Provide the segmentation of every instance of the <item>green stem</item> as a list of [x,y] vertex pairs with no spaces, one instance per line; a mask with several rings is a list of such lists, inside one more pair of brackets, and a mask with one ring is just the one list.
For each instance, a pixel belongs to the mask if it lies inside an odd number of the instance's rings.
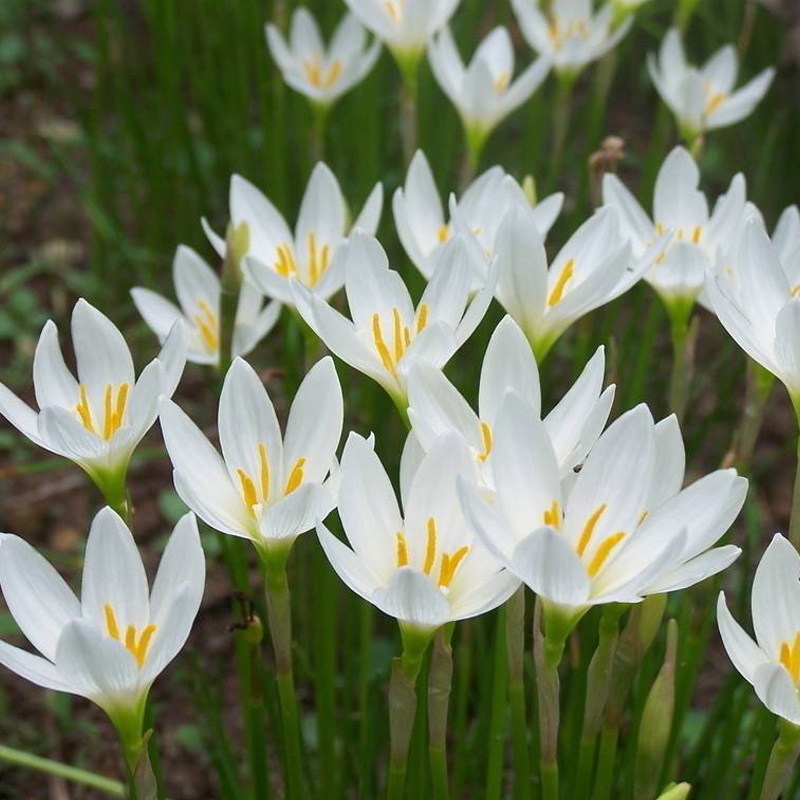
[[509,701],[511,709],[512,740],[514,759],[515,785],[515,800],[532,800],[532,792],[530,754],[528,736],[524,676],[525,587],[521,586],[506,604],[506,646],[507,650]]
[[402,800],[404,795],[409,752],[414,723],[417,702],[415,684],[421,665],[421,659],[407,658],[405,650],[402,658],[394,658],[389,691],[390,731],[390,756],[387,800]]
[[120,782],[89,771],[68,765],[7,746],[0,745],[0,761],[17,766],[55,776],[71,782],[92,788],[111,796],[118,797],[125,797],[126,787]]
[[372,648],[374,625],[374,608],[371,604],[360,602],[359,607],[359,663],[358,704],[360,725],[359,746],[360,761],[359,780],[359,797],[365,797],[371,794],[371,782],[374,770],[373,748],[371,742],[371,727],[370,688],[372,668]]
[[330,109],[329,106],[312,103],[312,109],[313,123],[310,130],[310,152],[314,163],[325,161],[325,143],[328,117]]
[[673,361],[669,392],[669,408],[676,416],[680,423],[683,419],[688,399],[693,367],[693,338],[690,334],[690,326],[691,308],[687,310],[668,305],[671,327],[671,335],[673,350]]
[[452,682],[453,667],[452,648],[450,642],[452,631],[452,625],[437,632],[435,639],[428,680],[428,706],[429,754],[434,800],[446,800],[449,796],[449,787],[446,744],[447,736],[447,723]]
[[267,567],[266,582],[266,595],[270,632],[274,650],[276,677],[282,721],[284,744],[284,767],[288,800],[300,800],[304,795],[303,790],[300,745],[300,732],[292,662],[292,643],[290,595],[287,577],[284,564],[276,568]]
[[574,76],[559,75],[557,92],[553,112],[553,127],[552,146],[550,156],[550,168],[547,182],[548,190],[552,190],[560,176],[572,107],[572,91],[574,83]]
[[[800,435],[797,441],[797,461],[796,472],[793,490],[791,511],[789,529],[789,538],[791,542],[796,548],[800,547]],[[798,426],[800,426],[800,401],[796,400],[792,398],[796,416],[798,421]]]
[[491,714],[489,723],[486,786],[485,800],[500,800],[502,793],[503,763],[503,746],[506,705],[504,701],[507,693],[508,670],[507,664],[506,623],[507,608],[501,608],[498,614],[492,671],[491,702]]
[[122,468],[108,473],[100,473],[88,472],[89,475],[103,495],[106,504],[121,517],[127,526],[131,527],[133,516],[133,507],[127,487],[128,464]]
[[417,148],[418,134],[418,92],[420,55],[414,55],[404,57],[395,55],[403,78],[400,99],[400,129],[402,150],[406,165],[410,164]]
[[782,720],[780,726],[780,732],[771,754],[761,791],[760,800],[777,800],[787,785],[792,775],[793,768],[800,753],[800,727]]
[[616,756],[619,728],[615,725],[607,725],[601,733],[597,772],[595,776],[594,789],[591,800],[607,800],[611,797],[614,781]]

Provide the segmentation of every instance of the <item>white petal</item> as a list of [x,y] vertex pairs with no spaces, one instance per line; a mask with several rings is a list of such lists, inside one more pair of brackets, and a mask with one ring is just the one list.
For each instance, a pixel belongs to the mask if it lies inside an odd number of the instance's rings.
[[326,488],[316,483],[310,483],[302,486],[267,509],[260,520],[260,531],[268,547],[276,540],[280,540],[284,543],[289,542],[299,535],[313,528],[317,522],[328,516],[335,504],[333,498]]
[[0,640],[0,664],[27,680],[43,688],[57,691],[70,692],[71,688],[64,681],[54,666],[50,661],[8,644]]
[[44,446],[38,431],[38,414],[0,382],[0,414],[14,427],[35,443]]
[[317,532],[320,543],[332,567],[347,586],[357,594],[369,602],[373,602],[372,597],[373,592],[380,586],[380,580],[371,570],[366,560],[349,548],[332,534],[321,521],[317,526]]
[[48,320],[41,333],[34,356],[33,369],[33,379],[37,402],[40,408],[50,405],[72,408],[78,403],[78,383],[65,364],[58,340],[58,329],[52,321]]
[[138,311],[146,323],[161,341],[165,339],[175,322],[183,316],[182,311],[173,303],[155,292],[145,288],[136,287],[131,290],[131,297]]
[[375,605],[386,614],[395,618],[400,622],[425,628],[437,628],[451,620],[451,611],[449,603],[442,593],[427,576],[409,567],[405,567],[395,571],[386,587],[380,587],[373,592],[372,599]]
[[717,603],[717,620],[720,633],[726,652],[736,668],[746,680],[752,684],[754,680],[756,670],[762,665],[768,663],[767,657],[733,617],[728,609],[724,592],[720,592]]
[[360,229],[371,235],[375,234],[379,225],[383,207],[384,192],[382,183],[378,182],[373,188],[364,204],[362,209],[352,226],[353,229]]
[[769,710],[795,725],[800,725],[800,702],[798,698],[797,690],[785,668],[778,664],[764,664],[757,668],[754,677],[753,684],[759,698]]

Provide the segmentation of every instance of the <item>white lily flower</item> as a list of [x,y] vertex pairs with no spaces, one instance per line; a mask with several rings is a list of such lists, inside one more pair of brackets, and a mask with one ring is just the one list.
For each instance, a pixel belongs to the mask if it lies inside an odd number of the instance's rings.
[[527,402],[511,391],[503,399],[496,424],[492,465],[497,501],[492,505],[465,481],[459,485],[466,518],[487,547],[563,618],[574,621],[590,606],[612,602],[635,603],[648,594],[668,592],[689,586],[726,568],[739,554],[739,548],[731,545],[711,549],[732,523],[744,503],[748,483],[733,470],[720,470],[704,477],[681,491],[684,473],[684,452],[680,433],[674,415],[655,425],[644,404],[621,416],[596,441],[564,501],[558,463],[547,429]]
[[218,426],[222,456],[177,404],[163,398],[160,417],[165,443],[174,467],[174,485],[183,502],[211,527],[226,534],[251,539],[264,557],[286,557],[296,537],[330,513],[336,502],[326,479],[336,467],[335,454],[343,427],[343,397],[332,359],[327,357],[315,364],[303,380],[291,408],[283,437],[272,403],[257,373],[241,357],[235,360],[225,378],[219,404]]
[[38,413],[0,383],[0,414],[35,444],[75,462],[92,478],[112,505],[124,504],[126,473],[132,453],[158,417],[158,399],[160,395],[171,396],[180,380],[186,360],[186,336],[181,322],[176,323],[167,336],[159,356],[147,365],[137,380],[130,351],[121,332],[108,318],[81,298],[73,309],[71,324],[72,338],[77,364],[77,381],[66,365],[59,344],[57,327],[51,320],[45,324],[36,347],[33,365],[33,380]]
[[470,299],[474,278],[467,249],[460,238],[453,239],[440,251],[434,272],[416,308],[400,275],[389,268],[387,255],[376,238],[356,231],[347,246],[345,287],[351,318],[347,318],[319,297],[298,283],[294,284],[297,308],[303,318],[332,352],[355,369],[372,378],[384,388],[404,415],[407,404],[407,381],[411,367],[419,361],[442,367],[472,334],[484,316],[492,298],[494,280],[490,278],[489,283]]
[[0,586],[9,609],[22,632],[40,656],[0,641],[0,664],[43,688],[83,696],[100,706],[114,722],[124,742],[133,745],[140,739],[146,699],[151,685],[184,646],[201,603],[205,581],[205,562],[195,518],[190,512],[179,521],[171,535],[151,589],[131,532],[116,513],[106,507],[96,515],[87,540],[80,600],[50,564],[37,551],[17,536],[6,534],[0,536]]
[[321,522],[317,527],[320,542],[333,568],[352,590],[385,613],[397,619],[405,635],[417,635],[426,642],[436,629],[446,623],[478,616],[500,606],[518,587],[520,582],[500,565],[467,530],[456,492],[456,476],[471,475],[473,464],[463,439],[455,435],[443,437],[423,458],[405,495],[401,512],[392,485],[370,442],[355,434],[350,434],[342,456],[339,513],[350,547],[331,534]]
[[479,153],[484,142],[499,123],[528,100],[545,79],[550,67],[546,58],[540,57],[514,81],[514,52],[510,36],[506,27],[498,26],[479,43],[470,65],[465,67],[449,27],[445,27],[428,45],[428,58],[434,76],[440,87],[459,112],[471,151]]
[[401,67],[414,65],[422,55],[429,39],[449,21],[461,0],[345,0],[348,7],[373,34],[385,43]]
[[[460,231],[467,231],[478,241],[483,258],[478,258],[476,266],[483,275],[495,249],[495,239],[500,225],[509,209],[516,205],[530,209],[530,203],[519,183],[499,166],[493,167],[477,178],[457,201],[451,198],[451,207],[456,213],[452,220],[447,219],[429,162],[422,151],[417,151],[409,166],[404,186],[397,189],[393,197],[394,218],[399,237],[407,255],[421,273],[429,280],[441,247]],[[545,198],[532,208],[534,223],[542,236],[546,236],[561,211],[564,197],[562,193],[556,193]]]
[[712,306],[723,326],[746,353],[785,384],[796,409],[800,409],[800,296],[800,284],[790,284],[781,262],[780,252],[770,240],[760,221],[752,218],[745,223],[741,243],[730,271],[722,270],[715,275],[709,275],[706,284]]
[[[492,462],[494,433],[502,400],[508,391],[514,391],[529,404],[536,417],[541,416],[541,393],[537,363],[525,335],[512,318],[507,316],[497,326],[488,344],[481,370],[477,415],[441,370],[422,364],[416,365],[410,372],[408,413],[414,434],[424,450],[428,450],[446,433],[457,433],[466,441],[486,487],[492,490]],[[583,461],[605,426],[613,403],[614,386],[602,390],[605,364],[603,347],[600,347],[569,391],[543,420],[555,454],[562,479]]]
[[623,234],[631,243],[635,257],[642,256],[655,240],[666,233],[672,233],[672,244],[662,250],[652,267],[644,276],[668,307],[690,308],[702,291],[707,271],[714,268],[723,253],[735,249],[741,232],[747,206],[745,177],[740,173],[732,179],[728,191],[718,199],[711,214],[705,194],[699,189],[700,171],[695,161],[686,149],[676,146],[663,162],[656,180],[653,202],[653,220],[645,212],[634,196],[614,174],[606,173],[603,178],[603,203],[617,210]]
[[752,587],[751,606],[755,642],[733,617],[727,607],[724,592],[720,592],[717,607],[718,624],[722,640],[729,657],[738,671],[754,688],[761,702],[773,713],[795,725],[800,725],[800,625],[800,556],[788,540],[777,532],[767,548],[757,568]]
[[574,79],[587,64],[600,58],[614,48],[630,29],[633,19],[629,17],[616,25],[613,3],[605,3],[599,11],[593,12],[593,0],[553,0],[547,11],[541,9],[538,0],[512,0],[512,5],[523,35],[532,48],[551,62],[555,71],[566,79]]
[[[220,279],[206,262],[191,248],[181,245],[177,249],[173,264],[173,278],[179,306],[148,288],[137,287],[131,290],[131,296],[142,317],[163,344],[177,320],[183,320],[187,334],[187,360],[193,363],[218,365],[220,353],[220,304],[221,292]],[[247,355],[273,328],[280,316],[281,304],[275,301],[264,305],[263,296],[247,279],[241,282],[232,346],[233,357]]]
[[[294,235],[290,230],[283,216],[256,187],[238,175],[232,177],[230,191],[230,212],[232,225],[236,228],[247,222],[249,234],[249,248],[242,256],[244,275],[266,295],[290,306],[294,304],[290,283],[295,279],[322,298],[329,298],[343,286],[344,270],[340,257],[342,246],[347,240],[348,226],[348,210],[337,179],[325,164],[318,163],[312,173],[302,201]],[[372,191],[352,227],[374,233],[378,228],[383,202],[383,188],[379,181]],[[204,220],[205,233],[222,259],[225,255],[226,241],[212,232]]]
[[636,283],[655,259],[662,240],[657,240],[641,257],[633,258],[631,245],[621,233],[619,214],[613,209],[605,208],[598,211],[576,231],[562,248],[549,267],[543,239],[538,231],[531,211],[516,206],[509,211],[498,230],[495,251],[498,264],[497,300],[523,329],[540,363],[564,331],[580,317],[620,296]]
[[293,13],[288,43],[278,28],[271,23],[266,26],[266,37],[269,49],[287,84],[307,97],[315,104],[328,107],[365,78],[374,66],[380,54],[381,44],[377,39],[368,47],[365,30],[353,14],[346,14],[335,30],[329,47],[325,46],[316,20],[309,10],[300,6]]
[[690,141],[710,130],[734,124],[749,116],[768,90],[775,73],[774,68],[767,68],[739,89],[735,90],[738,67],[738,59],[735,47],[727,45],[719,50],[700,68],[691,65],[687,62],[679,30],[671,29],[664,37],[657,57],[650,53],[648,67],[651,78],[660,96],[674,114],[685,138]]

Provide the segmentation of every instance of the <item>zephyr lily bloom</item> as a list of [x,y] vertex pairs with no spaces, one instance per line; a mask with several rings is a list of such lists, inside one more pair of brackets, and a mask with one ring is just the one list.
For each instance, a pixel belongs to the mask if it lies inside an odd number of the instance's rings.
[[462,481],[459,488],[466,518],[488,549],[558,613],[569,627],[592,605],[616,602],[633,604],[649,594],[669,592],[693,584],[726,568],[739,555],[739,549],[731,545],[711,549],[732,523],[744,502],[748,482],[731,470],[719,470],[680,490],[684,474],[684,455],[680,432],[673,415],[656,425],[644,404],[621,416],[596,441],[577,476],[565,502],[558,463],[547,429],[527,402],[511,391],[501,404],[495,429],[492,468],[497,499],[491,506],[479,490]]
[[782,266],[779,252],[758,220],[750,219],[746,223],[731,275],[722,269],[716,276],[708,275],[707,287],[711,303],[722,325],[746,353],[785,384],[796,409],[800,410],[800,299],[800,284],[791,285]]
[[696,163],[687,150],[677,146],[669,154],[660,168],[655,185],[652,221],[633,195],[615,175],[606,172],[603,179],[603,203],[617,210],[623,234],[632,244],[634,255],[641,256],[651,247],[653,241],[667,232],[672,233],[672,244],[661,252],[652,267],[644,276],[668,307],[691,308],[703,288],[707,270],[713,269],[723,252],[729,250],[738,239],[746,212],[746,186],[744,176],[740,173],[734,177],[727,192],[719,198],[710,215],[706,195],[699,188],[700,172]]
[[350,434],[342,458],[338,510],[350,547],[331,534],[321,522],[317,527],[320,542],[333,568],[353,591],[399,622],[405,638],[417,635],[425,644],[438,627],[453,621],[474,617],[500,606],[519,587],[519,581],[499,564],[467,530],[456,492],[456,476],[472,476],[475,467],[463,439],[453,434],[442,438],[422,459],[400,510],[392,485],[370,443],[356,434]]
[[287,84],[307,97],[313,104],[328,107],[365,78],[374,66],[380,54],[381,44],[376,40],[368,48],[365,29],[352,14],[346,14],[335,31],[329,47],[325,46],[316,20],[304,6],[294,10],[288,42],[274,24],[266,25],[266,36],[269,49]]
[[[457,232],[455,219],[450,221],[446,217],[429,162],[422,151],[417,151],[410,164],[404,186],[397,189],[393,197],[393,208],[395,223],[401,242],[409,258],[426,278],[430,279],[440,250]],[[474,181],[457,202],[453,199],[450,204],[457,212],[459,228],[470,232],[479,242],[484,258],[478,258],[477,267],[482,273],[491,259],[498,229],[509,208],[515,205],[530,207],[530,203],[521,186],[499,166],[488,170]],[[560,192],[549,196],[533,207],[533,219],[542,236],[546,236],[560,212],[564,197]]]
[[718,51],[700,68],[688,64],[679,31],[672,28],[664,37],[657,57],[651,54],[647,60],[651,78],[660,96],[676,117],[684,138],[690,141],[710,130],[734,124],[749,116],[768,90],[775,73],[774,68],[767,68],[739,89],[735,90],[738,67],[737,50],[731,45],[727,45]]
[[[344,274],[340,251],[348,232],[346,204],[337,180],[329,168],[323,163],[318,163],[313,171],[303,198],[294,235],[290,230],[283,216],[257,188],[240,176],[233,176],[230,189],[230,212],[232,225],[237,228],[244,222],[249,228],[249,248],[243,255],[243,269],[247,278],[267,296],[292,306],[294,302],[290,288],[291,281],[295,280],[323,298],[329,298],[343,286]],[[379,182],[371,192],[361,212],[352,227],[374,233],[379,223],[383,201],[383,187]],[[225,256],[225,240],[212,232],[204,220],[205,231],[221,258]]]
[[655,259],[662,243],[660,238],[638,259],[632,259],[632,247],[621,234],[619,216],[613,208],[600,209],[572,235],[549,267],[543,239],[538,231],[531,210],[515,206],[508,212],[497,234],[495,251],[498,264],[497,300],[523,329],[540,363],[563,332],[580,317],[619,296],[635,284]]
[[297,308],[304,319],[331,351],[354,368],[372,378],[385,389],[405,418],[407,403],[407,378],[412,365],[421,361],[442,367],[471,335],[485,314],[492,298],[494,278],[470,300],[473,275],[467,250],[461,238],[452,239],[440,252],[434,272],[416,308],[399,274],[390,270],[387,255],[376,238],[357,231],[352,237],[347,249],[345,286],[351,319],[345,317],[330,305],[298,283],[294,284]]
[[286,558],[295,538],[330,513],[336,502],[325,480],[335,466],[335,452],[341,436],[343,421],[343,401],[340,385],[330,356],[316,363],[304,378],[292,405],[283,438],[271,400],[256,372],[241,357],[234,361],[225,379],[219,405],[218,425],[222,456],[178,405],[164,398],[161,403],[161,424],[168,453],[173,464],[175,488],[185,503],[212,528],[230,535],[251,539],[264,557]]
[[[187,360],[194,363],[218,365],[220,355],[220,279],[206,262],[191,248],[181,245],[177,250],[173,263],[173,278],[179,305],[146,288],[138,287],[131,290],[131,296],[142,317],[163,344],[177,320],[183,320],[187,334]],[[240,290],[232,347],[234,357],[248,354],[272,329],[280,316],[281,306],[278,302],[263,303],[263,295],[248,281],[243,281]]]
[[491,31],[479,45],[469,66],[465,67],[449,28],[445,27],[439,35],[433,38],[428,46],[428,58],[434,75],[440,87],[460,113],[472,157],[476,161],[483,144],[495,127],[506,117],[527,101],[546,78],[550,66],[546,58],[540,57],[514,81],[514,52],[508,30],[501,26]]
[[77,381],[65,364],[58,340],[58,329],[52,321],[45,323],[36,348],[33,365],[33,380],[38,413],[0,383],[0,414],[38,446],[76,462],[95,482],[111,505],[121,508],[125,503],[125,480],[131,455],[158,415],[159,395],[171,396],[180,380],[186,360],[186,338],[182,323],[177,322],[167,336],[160,354],[136,378],[130,351],[121,333],[108,318],[81,298],[73,309],[71,326],[78,376]]
[[50,564],[27,543],[15,535],[0,535],[0,586],[11,613],[22,632],[40,656],[0,641],[0,664],[41,687],[86,697],[104,710],[115,725],[127,750],[141,746],[142,728],[146,699],[151,685],[184,646],[201,603],[205,580],[205,562],[194,515],[189,513],[178,522],[168,542],[151,590],[131,532],[116,513],[106,507],[96,515],[87,540],[80,600]]
[[[541,391],[537,364],[525,335],[512,318],[507,316],[497,326],[488,344],[481,371],[477,414],[440,370],[424,364],[414,365],[409,378],[409,417],[415,435],[423,449],[430,449],[439,438],[449,432],[457,433],[466,441],[481,474],[483,484],[493,489],[492,462],[494,432],[503,398],[508,391],[514,391],[529,405],[538,418],[541,414]],[[570,390],[543,420],[555,454],[560,475],[565,478],[574,467],[582,462],[604,428],[614,398],[614,386],[602,390],[605,363],[603,347],[600,347]]]
[[724,592],[720,592],[717,606],[718,624],[722,640],[729,657],[738,671],[754,688],[761,702],[773,713],[795,725],[800,725],[800,700],[798,694],[800,683],[800,558],[794,547],[780,533],[775,535],[760,561],[753,581],[751,603],[755,642],[735,620],[728,609]]
[[447,24],[461,0],[345,0],[348,7],[375,36],[382,40],[391,51],[401,68],[413,67],[422,55],[429,38]]
[[615,25],[613,3],[605,3],[598,13],[593,13],[593,0],[553,0],[548,11],[542,11],[537,0],[512,0],[512,5],[523,35],[532,48],[551,62],[556,72],[566,80],[574,79],[587,64],[600,58],[616,46],[627,33],[633,21],[631,17]]

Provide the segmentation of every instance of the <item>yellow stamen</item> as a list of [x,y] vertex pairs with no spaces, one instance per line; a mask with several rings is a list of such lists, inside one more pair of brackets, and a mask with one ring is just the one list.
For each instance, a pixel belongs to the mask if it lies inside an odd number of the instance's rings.
[[713,94],[707,101],[705,111],[706,114],[711,114],[718,108],[720,104],[726,100],[728,96],[726,93],[719,92]]
[[427,303],[421,303],[417,311],[417,321],[416,328],[418,334],[425,328],[428,322],[429,309]]
[[135,653],[136,647],[136,627],[130,624],[126,628],[125,645],[130,652]]
[[304,479],[304,467],[307,459],[301,457],[296,462],[291,472],[284,491],[284,495],[289,495],[298,489],[301,485]]
[[655,225],[655,227],[656,235],[660,236],[664,233],[665,229],[663,223],[659,222],[658,221]]
[[114,640],[119,641],[120,637],[119,630],[114,610],[110,604],[106,603],[103,608],[108,635]]
[[219,344],[219,329],[217,316],[206,301],[200,300],[197,305],[201,313],[194,314],[193,318],[197,326],[202,340],[208,351],[212,352],[216,352]]
[[638,520],[637,525],[641,525],[650,515],[650,513],[648,510],[644,510],[641,514]]
[[395,359],[398,363],[403,356],[405,348],[404,343],[403,328],[402,321],[398,307],[392,307],[393,327],[393,336]]
[[79,386],[79,402],[76,406],[76,410],[85,429],[93,433],[96,432],[93,424],[90,405],[89,406],[87,389],[85,384],[81,383]]
[[613,549],[627,535],[623,532],[618,532],[604,540],[598,548],[587,569],[587,572],[590,577],[595,577],[600,570]]
[[112,398],[112,387],[109,383],[105,388],[104,393],[104,419],[103,436],[105,440],[109,440],[111,437],[111,427],[113,423]]
[[134,655],[140,668],[143,666],[152,637],[157,627],[155,624],[150,624],[145,627],[140,636],[138,645],[134,654]]
[[376,349],[380,357],[384,367],[393,377],[397,377],[397,374],[394,362],[382,334],[380,315],[377,312],[372,315],[372,326],[373,338]]
[[296,262],[293,254],[291,245],[287,244],[283,244],[278,247],[278,260],[274,266],[276,272],[284,278],[296,273],[297,269]]
[[304,67],[309,83],[316,88],[328,89],[337,81],[341,74],[342,70],[342,64],[338,59],[333,61],[328,69],[327,73],[323,75],[323,71],[320,63],[316,60],[312,61],[308,60],[304,62]]
[[439,227],[438,233],[438,239],[439,243],[444,243],[448,241],[450,237],[450,233],[449,226],[444,224]]
[[408,565],[408,551],[406,539],[402,533],[398,532],[396,533],[397,555],[397,564],[398,568],[403,567]]
[[427,535],[426,554],[423,567],[423,571],[426,575],[430,575],[435,560],[436,550],[436,523],[434,517],[429,517],[427,521]]
[[260,472],[260,480],[262,496],[265,501],[269,498],[270,490],[270,470],[266,445],[262,443],[258,443],[258,449]]
[[561,525],[561,516],[560,505],[558,501],[554,499],[550,509],[544,511],[543,518],[544,524],[557,530],[559,530]]
[[443,554],[441,564],[438,585],[441,588],[448,588],[452,582],[456,571],[461,562],[466,556],[470,549],[468,546],[463,546],[451,555]]
[[780,654],[780,662],[787,670],[792,678],[793,683],[797,684],[800,679],[800,632],[797,632],[791,646],[788,641],[784,641],[781,645]]
[[308,236],[309,260],[309,283],[312,287],[316,285],[320,279],[325,273],[329,265],[329,260],[330,246],[326,244],[318,250],[316,235],[312,232]]
[[384,0],[383,6],[386,12],[389,16],[395,23],[399,23],[401,20],[401,16],[400,11],[396,5],[390,0]]
[[250,476],[241,468],[237,468],[236,472],[240,482],[244,501],[248,508],[251,514],[255,514],[253,507],[258,504],[258,500],[254,482]]
[[494,79],[494,86],[497,93],[501,94],[505,92],[509,85],[511,77],[510,73],[507,71],[503,71]]
[[569,258],[566,263],[548,299],[548,306],[551,307],[555,305],[562,299],[566,285],[572,277],[574,273],[574,259]]
[[493,437],[491,428],[487,422],[480,422],[480,426],[483,443],[483,450],[477,457],[480,462],[484,463],[488,458],[492,450],[493,442]]
[[800,283],[796,284],[791,288],[790,293],[792,297],[796,297],[800,291]]
[[603,503],[594,511],[587,521],[579,540],[576,550],[579,557],[583,556],[589,544],[595,527],[600,517],[607,508],[607,504]]
[[409,326],[404,326],[403,334],[405,346],[407,349],[411,343],[411,332]]
[[693,230],[691,239],[694,244],[699,244],[702,234],[702,226],[696,226]]

